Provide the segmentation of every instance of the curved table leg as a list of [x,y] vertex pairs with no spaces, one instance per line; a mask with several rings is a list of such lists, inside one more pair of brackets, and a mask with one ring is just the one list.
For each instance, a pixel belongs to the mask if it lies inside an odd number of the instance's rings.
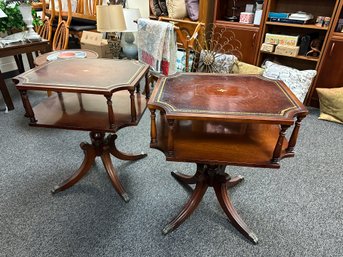
[[226,183],[227,188],[231,188],[235,186],[244,180],[244,177],[240,175],[233,177],[229,179]]
[[124,153],[118,150],[115,144],[115,140],[116,140],[117,136],[116,134],[112,134],[108,136],[108,140],[110,148],[110,153],[117,158],[123,160],[129,160],[133,161],[134,160],[138,160],[143,158],[147,156],[147,154],[142,152],[141,154],[133,155]]
[[203,181],[199,181],[196,185],[196,186],[191,196],[179,214],[170,222],[163,228],[162,233],[166,234],[172,231],[185,221],[193,212],[195,210],[202,199],[208,187],[208,185]]
[[120,181],[116,171],[112,163],[109,153],[103,153],[103,155],[101,155],[101,158],[106,170],[109,177],[111,181],[113,186],[119,195],[123,198],[125,202],[129,202],[130,199],[123,186]]
[[185,184],[194,184],[196,183],[199,176],[201,175],[204,168],[204,165],[202,164],[197,164],[197,169],[196,173],[192,176],[193,175],[186,175],[179,172],[171,172],[171,175],[178,181]]
[[178,181],[185,184],[195,184],[197,180],[196,179],[197,174],[193,175],[194,176],[188,175],[186,175],[179,172],[171,172],[171,175]]
[[96,156],[96,152],[92,146],[93,145],[91,145],[87,143],[81,143],[80,145],[81,149],[83,149],[85,156],[83,162],[78,170],[69,178],[57,186],[51,191],[53,194],[64,190],[67,189],[72,186],[80,180],[90,169],[95,160]]
[[225,183],[216,182],[213,186],[218,200],[222,208],[228,217],[231,222],[231,224],[247,238],[255,244],[257,244],[258,240],[257,236],[252,232],[241,218],[233,206],[231,201],[227,192],[227,188]]

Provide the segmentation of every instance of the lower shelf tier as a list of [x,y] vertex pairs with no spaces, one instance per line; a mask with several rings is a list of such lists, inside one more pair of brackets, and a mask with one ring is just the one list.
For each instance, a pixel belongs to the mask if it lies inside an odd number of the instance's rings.
[[[272,163],[273,153],[279,137],[280,130],[280,126],[275,124],[243,123],[236,123],[214,122],[198,120],[175,120],[172,140],[173,150],[168,149],[168,122],[163,115],[157,115],[156,120],[156,131],[157,133],[156,142],[151,142],[151,147],[158,149],[165,153],[168,161],[174,161],[204,163],[213,163],[230,165],[278,168],[281,166],[277,163]],[[289,157],[295,155],[292,153],[286,153],[288,142],[286,138],[283,142],[281,154],[280,158]]]
[[134,98],[136,115],[132,114],[130,95],[128,91],[125,90],[114,93],[112,97],[113,118],[114,122],[111,126],[109,119],[109,107],[107,104],[107,100],[104,95],[98,95],[71,93],[54,94],[44,100],[39,104],[33,108],[34,115],[37,122],[29,124],[33,126],[59,128],[77,130],[94,131],[113,132],[117,131],[121,127],[137,125],[146,108],[146,102],[145,95],[141,95],[140,93],[135,93]]

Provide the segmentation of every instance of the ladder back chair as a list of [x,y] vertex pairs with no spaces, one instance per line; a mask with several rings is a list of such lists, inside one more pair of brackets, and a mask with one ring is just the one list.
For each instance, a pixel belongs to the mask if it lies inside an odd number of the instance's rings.
[[52,44],[53,27],[53,23],[55,18],[55,2],[53,1],[49,1],[49,6],[51,10],[50,15],[49,17],[47,14],[47,6],[45,0],[41,0],[42,6],[42,15],[41,19],[43,23],[42,25],[37,28],[37,32],[42,38],[47,40]]
[[69,31],[72,36],[78,38],[80,41],[82,34],[82,32],[86,30],[87,31],[97,31],[96,22],[96,5],[102,5],[104,1],[105,0],[78,0],[77,3],[76,10],[72,12],[72,18],[71,23],[69,27]]
[[63,50],[68,48],[69,36],[69,27],[71,22],[72,16],[72,11],[71,0],[67,0],[67,15],[66,17],[62,15],[63,11],[64,8],[61,0],[58,0],[59,9],[58,12],[58,22],[57,27],[55,31],[53,40],[52,45],[52,49],[55,50]]

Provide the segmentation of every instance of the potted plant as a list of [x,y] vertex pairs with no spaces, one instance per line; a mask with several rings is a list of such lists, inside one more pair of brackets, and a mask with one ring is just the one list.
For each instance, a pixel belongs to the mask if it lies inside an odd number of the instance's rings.
[[33,26],[42,25],[42,21],[40,19],[37,15],[36,11],[32,9],[31,5],[31,1],[23,0],[0,0],[0,8],[8,16],[0,19],[0,32],[6,33],[8,34],[12,34],[16,32],[23,31],[26,26],[29,30],[29,34],[33,32]]

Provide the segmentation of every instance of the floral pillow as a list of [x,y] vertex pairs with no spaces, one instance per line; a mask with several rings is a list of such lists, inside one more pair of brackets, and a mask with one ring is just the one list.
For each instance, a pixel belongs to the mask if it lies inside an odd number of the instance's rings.
[[188,63],[189,61],[188,70],[188,71],[186,69],[186,52],[183,50],[178,50],[177,53],[176,66],[176,70],[179,72],[189,72],[190,71],[193,64],[194,54],[193,52],[189,53],[189,58]]
[[213,51],[209,50],[202,50],[200,53],[199,61],[197,69],[198,72],[220,73],[232,73],[232,71],[234,64],[238,61],[237,57],[233,55],[217,53]]
[[286,84],[297,97],[301,102],[303,102],[310,87],[314,77],[316,76],[316,70],[298,70],[294,68],[289,67],[277,64],[270,61],[266,61],[265,65],[265,69],[263,73],[263,76],[270,79],[281,80]]

